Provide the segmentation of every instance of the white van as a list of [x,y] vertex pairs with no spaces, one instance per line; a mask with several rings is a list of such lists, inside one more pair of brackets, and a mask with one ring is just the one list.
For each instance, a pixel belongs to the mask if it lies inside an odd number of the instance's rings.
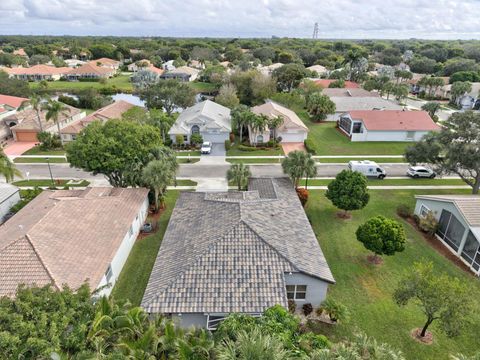
[[361,161],[349,161],[348,168],[353,171],[357,171],[368,177],[375,177],[379,179],[384,179],[387,175],[385,170],[379,166],[376,162],[367,160]]

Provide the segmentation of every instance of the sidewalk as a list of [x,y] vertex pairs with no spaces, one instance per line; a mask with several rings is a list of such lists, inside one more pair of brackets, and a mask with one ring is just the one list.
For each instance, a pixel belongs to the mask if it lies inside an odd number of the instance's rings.
[[[403,185],[399,186],[391,185],[386,186],[367,186],[368,189],[375,190],[427,190],[432,189],[436,190],[449,189],[471,189],[471,187],[467,185]],[[308,186],[308,190],[327,190],[328,186]],[[302,188],[305,188],[305,186],[298,186]]]

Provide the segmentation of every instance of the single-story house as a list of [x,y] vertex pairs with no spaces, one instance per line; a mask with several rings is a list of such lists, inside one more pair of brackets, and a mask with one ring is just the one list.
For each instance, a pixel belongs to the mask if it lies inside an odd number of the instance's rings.
[[439,223],[436,234],[436,238],[442,243],[464,263],[478,276],[480,275],[480,196],[476,195],[418,195],[416,198],[415,214],[420,217],[425,217],[429,213],[433,214]]
[[16,125],[16,122],[11,122],[5,121],[5,119],[15,114],[17,110],[24,102],[29,100],[26,98],[18,97],[0,94],[0,145],[7,139],[11,137],[12,133],[10,127]]
[[0,226],[4,220],[6,215],[10,212],[11,207],[17,203],[20,199],[20,195],[19,188],[10,184],[4,183],[0,183]]
[[313,65],[311,66],[306,68],[306,69],[316,73],[318,76],[319,77],[320,77],[329,73],[329,70],[325,67],[321,65]]
[[[314,81],[316,84],[324,88],[328,88],[331,83],[336,81],[338,80],[332,79],[322,79]],[[344,87],[349,89],[352,88],[359,88],[360,86],[358,83],[350,81],[344,81],[345,85]]]
[[204,141],[209,141],[213,143],[224,143],[225,140],[229,139],[229,135],[232,129],[231,122],[230,109],[214,102],[209,100],[206,100],[184,110],[178,117],[168,133],[174,143],[176,142],[176,136],[180,135],[184,137],[184,142],[189,143],[191,134],[200,134]]
[[351,141],[419,141],[423,136],[432,131],[439,131],[441,127],[434,122],[426,111],[385,110],[367,110],[363,111],[350,111],[342,115],[338,122],[338,127],[342,131],[349,137]]
[[115,76],[116,70],[109,67],[98,66],[89,62],[77,68],[71,69],[65,75],[68,80],[77,80],[81,78],[84,79],[92,79],[109,78]]
[[116,71],[120,68],[121,62],[119,61],[108,58],[99,58],[101,59],[91,60],[89,63],[93,65],[109,68]]
[[263,66],[258,66],[258,71],[264,75],[270,75],[276,70],[284,66],[284,64],[282,63],[272,63],[274,64]]
[[[471,91],[460,96],[456,100],[456,104],[463,110],[469,110],[473,109],[478,110],[480,107],[480,82],[475,82],[471,83],[472,87]],[[451,89],[452,85],[450,84],[443,87],[445,93],[445,97],[451,98]]]
[[290,180],[286,178],[250,178],[247,192],[183,192],[178,199],[166,231],[141,304],[145,311],[151,314],[163,314],[172,318],[182,327],[193,326],[213,330],[227,316],[232,313],[259,315],[266,309],[277,304],[288,307],[288,300],[292,300],[300,307],[307,303],[317,306],[325,299],[329,285],[335,281],[307,217]]
[[152,66],[151,62],[147,59],[143,59],[132,63],[127,66],[128,70],[128,71],[135,72],[146,67]]
[[49,81],[53,81],[58,80],[65,76],[72,68],[66,67],[59,67],[51,66],[43,64],[39,64],[31,67],[25,68],[21,67],[13,68],[5,68],[4,70],[8,73],[10,78],[15,78],[26,81],[40,81],[44,80]]
[[327,115],[327,121],[338,121],[342,115],[346,112],[350,111],[365,110],[401,110],[404,108],[392,101],[387,100],[382,98],[369,95],[370,96],[365,97],[343,96],[331,96],[330,99],[335,103],[336,109],[334,114]]
[[175,69],[176,68],[174,64],[175,61],[173,60],[169,60],[162,64],[162,68],[166,71],[170,71]]
[[205,64],[197,60],[190,60],[188,65],[193,68],[195,68],[201,70],[205,69]]
[[94,121],[100,121],[103,123],[109,120],[114,119],[121,119],[123,113],[136,106],[126,101],[120,100],[101,108],[97,110],[89,115],[70,124],[61,130],[63,140],[67,142],[75,140],[78,135],[83,129]]
[[28,58],[28,55],[23,48],[18,48],[20,49],[17,49],[13,51],[13,55],[15,55],[23,57]]
[[125,263],[142,225],[147,217],[148,205],[148,190],[144,188],[118,188],[96,187],[83,190],[45,190],[7,221],[0,228],[0,296],[14,296],[19,284],[43,286],[49,284],[60,290],[64,283],[75,289],[87,281],[92,290],[107,286],[100,290],[99,295],[109,295]]
[[276,130],[267,128],[263,132],[255,131],[249,127],[249,137],[250,143],[263,143],[268,141],[275,136],[276,138],[280,137],[282,138],[281,142],[284,143],[299,142],[303,143],[308,134],[308,128],[298,116],[295,112],[272,101],[269,101],[264,104],[256,106],[251,109],[252,112],[258,115],[264,115],[269,118],[280,117],[284,120]]
[[73,68],[75,68],[83,65],[87,62],[76,59],[68,59],[64,60],[68,67]]
[[[4,121],[11,126],[11,130],[15,141],[22,142],[38,142],[37,134],[40,132],[40,125],[39,125],[36,111],[32,109],[25,109],[5,118]],[[59,114],[59,120],[60,128],[62,129],[86,116],[85,110],[78,109],[68,105],[64,105],[70,111],[65,115]],[[43,131],[57,134],[58,130],[57,125],[52,121],[46,121],[46,111],[42,110],[40,113],[40,118],[42,125]]]
[[175,79],[180,81],[189,82],[194,81],[198,76],[200,72],[199,70],[191,67],[186,66],[182,66],[177,68],[170,70],[167,71],[161,75],[162,80],[163,79]]
[[322,94],[330,97],[370,97],[379,98],[379,94],[376,92],[371,92],[366,90],[362,88],[325,88],[323,89],[322,90]]

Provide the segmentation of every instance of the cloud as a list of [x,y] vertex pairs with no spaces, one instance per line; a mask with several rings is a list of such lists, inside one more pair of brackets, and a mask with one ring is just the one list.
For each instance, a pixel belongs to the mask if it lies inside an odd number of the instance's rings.
[[0,0],[0,33],[19,34],[123,35],[189,36],[258,37],[268,37],[272,35],[294,37],[310,37],[313,30],[313,24],[318,21],[320,37],[329,38],[480,38],[480,2],[476,0],[428,0],[230,0],[31,0]]

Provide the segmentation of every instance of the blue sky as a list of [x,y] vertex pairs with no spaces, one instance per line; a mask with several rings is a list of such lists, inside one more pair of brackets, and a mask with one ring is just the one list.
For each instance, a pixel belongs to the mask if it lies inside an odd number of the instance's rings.
[[122,35],[145,36],[269,37],[273,35],[293,37],[311,37],[314,23],[319,22],[319,38],[383,38],[480,39],[480,0],[402,0],[262,0],[75,0],[0,0],[0,34],[52,35]]

